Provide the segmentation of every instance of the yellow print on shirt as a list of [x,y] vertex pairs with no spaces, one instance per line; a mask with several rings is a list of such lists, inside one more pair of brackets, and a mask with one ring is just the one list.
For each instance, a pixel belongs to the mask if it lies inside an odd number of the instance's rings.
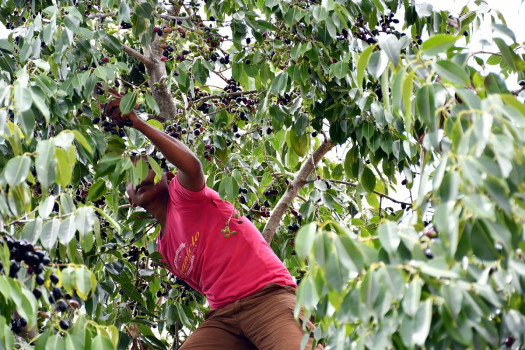
[[174,266],[178,273],[180,277],[184,277],[189,275],[192,272],[194,263],[195,256],[195,252],[200,235],[199,231],[191,237],[191,242],[188,246],[185,242],[181,243],[179,247],[176,252],[174,260]]

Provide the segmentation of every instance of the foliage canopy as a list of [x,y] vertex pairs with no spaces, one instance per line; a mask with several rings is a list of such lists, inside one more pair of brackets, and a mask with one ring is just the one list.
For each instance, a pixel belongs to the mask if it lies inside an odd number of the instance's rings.
[[[145,149],[155,171],[172,170],[140,133],[105,120],[100,106],[111,98],[110,87],[123,93],[122,111],[136,107],[151,124],[184,141],[202,160],[208,183],[254,222],[299,282],[298,300],[317,321],[316,339],[333,348],[517,348],[525,343],[524,187],[525,112],[523,89],[509,92],[505,79],[525,79],[525,53],[499,12],[478,10],[481,0],[457,14],[434,10],[430,4],[393,0],[334,1],[292,0],[177,2],[105,0],[87,2],[0,0],[0,21],[12,30],[8,38],[0,40],[0,289],[0,348],[137,348],[141,346],[162,349],[178,346],[203,319],[206,299],[163,270],[155,245],[158,226],[145,212],[129,207],[124,194],[125,182],[139,182],[148,170],[144,162],[131,163],[131,152]],[[472,52],[468,47],[470,38],[484,20],[492,22],[494,53]],[[402,185],[411,190],[410,201],[396,200],[390,196]],[[225,222],[225,239],[232,233]]]

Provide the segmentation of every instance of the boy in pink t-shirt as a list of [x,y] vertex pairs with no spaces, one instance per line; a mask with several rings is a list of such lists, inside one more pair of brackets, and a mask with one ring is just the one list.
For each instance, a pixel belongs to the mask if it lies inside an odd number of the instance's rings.
[[[177,167],[177,176],[170,172],[164,173],[160,181],[154,183],[155,173],[150,169],[147,176],[138,186],[128,185],[126,191],[133,206],[141,206],[157,219],[161,226],[161,233],[158,239],[158,249],[172,272],[206,297],[211,307],[203,324],[184,342],[181,349],[262,349],[299,349],[304,333],[300,325],[292,316],[295,305],[295,284],[289,272],[267,244],[255,226],[245,217],[236,217],[236,211],[230,203],[221,200],[218,193],[206,186],[200,161],[184,144],[143,121],[133,112],[123,116],[133,122],[133,127],[145,135],[169,161]],[[119,104],[121,100],[117,99],[106,105],[106,111],[113,118],[120,116]],[[226,237],[221,231],[227,226],[236,233]],[[310,336],[306,348],[310,350],[313,340]],[[314,327],[309,321],[307,327],[311,332]]]

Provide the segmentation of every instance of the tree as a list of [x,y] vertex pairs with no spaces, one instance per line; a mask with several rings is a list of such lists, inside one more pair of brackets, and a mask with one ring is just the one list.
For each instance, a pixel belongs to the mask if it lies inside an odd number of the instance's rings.
[[[525,343],[525,266],[523,252],[525,110],[522,90],[508,91],[505,79],[525,79],[524,51],[498,11],[477,12],[465,7],[459,15],[436,11],[431,5],[395,0],[331,1],[300,0],[169,2],[110,0],[90,1],[1,1],[0,20],[12,33],[0,42],[0,244],[0,342],[3,347],[48,348],[176,348],[203,319],[205,299],[163,269],[154,242],[159,229],[149,215],[127,205],[123,184],[145,177],[145,163],[131,164],[130,153],[145,148],[156,172],[171,168],[138,133],[104,117],[101,107],[116,89],[124,96],[120,108],[125,112],[136,107],[151,124],[184,141],[200,157],[209,184],[253,221],[299,282],[298,300],[318,324],[314,337],[332,348],[497,347],[518,348]],[[492,20],[494,52],[468,50],[470,36],[484,19]],[[420,184],[409,201],[392,198],[400,185],[412,189],[416,177]],[[232,234],[225,222],[225,239]]]

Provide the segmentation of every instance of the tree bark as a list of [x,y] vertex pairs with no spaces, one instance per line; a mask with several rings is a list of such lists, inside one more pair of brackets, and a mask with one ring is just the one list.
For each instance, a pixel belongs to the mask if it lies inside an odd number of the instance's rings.
[[165,63],[159,59],[162,57],[162,45],[165,40],[161,37],[154,35],[154,39],[149,47],[145,49],[145,55],[149,62],[145,66],[149,79],[148,83],[153,97],[159,107],[160,112],[157,119],[163,122],[168,120],[172,120],[176,114],[177,109],[175,103],[167,86],[167,75]]
[[317,164],[336,144],[330,141],[332,140],[326,139],[309,157],[302,166],[292,182],[288,187],[286,191],[275,207],[262,233],[263,236],[267,243],[270,244],[285,212],[292,202],[294,198],[298,195],[299,190],[306,184],[308,183],[307,179],[314,169]]

